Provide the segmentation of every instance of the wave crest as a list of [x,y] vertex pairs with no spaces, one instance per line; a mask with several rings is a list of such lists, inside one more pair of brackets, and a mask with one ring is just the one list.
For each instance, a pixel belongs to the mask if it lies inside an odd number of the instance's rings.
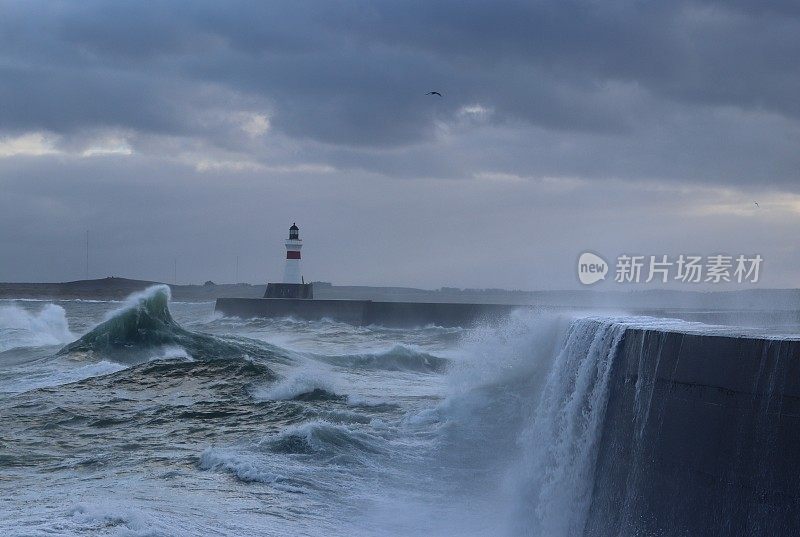
[[319,373],[301,371],[293,375],[285,378],[269,386],[257,388],[253,393],[254,398],[262,400],[276,401],[295,400],[312,401],[335,400],[344,398],[336,394],[331,383]]
[[208,447],[199,456],[198,465],[201,470],[221,471],[229,473],[242,482],[258,482],[289,489],[301,484],[300,490],[307,491],[309,487],[316,488],[324,485],[310,466],[303,472],[295,463],[298,456],[319,458],[323,461],[358,465],[368,463],[368,459],[385,451],[380,437],[322,420],[316,420],[287,427],[277,435],[267,437],[257,444],[248,448],[240,447]]
[[387,351],[375,353],[317,357],[318,359],[332,365],[367,370],[400,371],[406,371],[424,373],[441,373],[445,371],[450,363],[447,359],[439,357],[401,345],[397,345]]
[[79,339],[62,348],[58,354],[77,352],[92,353],[110,357],[117,361],[138,363],[154,358],[174,358],[177,351],[181,359],[247,358],[252,357],[272,359],[277,357],[277,353],[253,342],[240,342],[185,330],[173,318],[169,310],[170,290],[167,285],[156,285],[128,297],[122,307],[108,314],[105,320]]
[[282,453],[308,454],[315,453],[331,456],[337,455],[351,457],[358,453],[376,454],[382,451],[379,445],[380,438],[364,432],[357,431],[343,425],[337,424],[322,420],[316,420],[296,425],[292,425],[286,428],[279,434],[262,442],[271,452]]
[[159,285],[129,296],[124,306],[107,314],[104,321],[79,339],[63,348],[60,353],[76,351],[94,351],[120,349],[133,346],[142,347],[154,347],[181,346],[181,340],[190,335],[178,325],[171,316],[168,305],[171,295],[167,285]]

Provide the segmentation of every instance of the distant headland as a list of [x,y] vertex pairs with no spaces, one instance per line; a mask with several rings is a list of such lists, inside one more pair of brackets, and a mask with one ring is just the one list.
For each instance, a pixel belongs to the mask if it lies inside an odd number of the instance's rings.
[[[113,277],[99,279],[83,280],[55,283],[0,283],[0,298],[37,299],[80,299],[111,300],[122,299],[134,292],[143,290],[151,286],[161,284],[162,282]],[[263,295],[266,285],[234,284],[219,284],[210,281],[200,285],[169,285],[174,300],[183,301],[212,301],[221,296],[232,296],[245,298]]]

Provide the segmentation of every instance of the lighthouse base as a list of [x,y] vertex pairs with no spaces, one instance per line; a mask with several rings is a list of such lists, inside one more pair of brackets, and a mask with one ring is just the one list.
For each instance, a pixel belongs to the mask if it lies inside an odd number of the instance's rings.
[[264,298],[276,298],[299,299],[313,299],[313,283],[304,284],[282,283],[268,283]]

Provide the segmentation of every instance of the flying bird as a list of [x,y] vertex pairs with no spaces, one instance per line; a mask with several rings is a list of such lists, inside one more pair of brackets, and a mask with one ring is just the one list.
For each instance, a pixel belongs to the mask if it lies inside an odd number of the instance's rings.
[[435,96],[443,97],[442,94],[437,91],[431,91],[425,94],[428,95],[437,95]]
[[760,206],[757,201],[754,201],[755,206],[759,208],[760,208]]

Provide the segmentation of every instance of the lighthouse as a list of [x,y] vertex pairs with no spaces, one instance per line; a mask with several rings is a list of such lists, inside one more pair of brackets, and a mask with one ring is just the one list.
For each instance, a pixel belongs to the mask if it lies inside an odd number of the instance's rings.
[[283,278],[281,283],[268,283],[264,298],[295,299],[313,299],[313,287],[311,283],[305,283],[301,271],[300,264],[301,258],[302,240],[299,235],[299,228],[294,222],[289,229],[289,236],[284,242],[286,252]]
[[289,237],[285,241],[286,255],[283,279],[283,283],[288,284],[299,284],[303,283],[300,268],[302,241],[299,237],[299,229],[295,222],[289,229]]

